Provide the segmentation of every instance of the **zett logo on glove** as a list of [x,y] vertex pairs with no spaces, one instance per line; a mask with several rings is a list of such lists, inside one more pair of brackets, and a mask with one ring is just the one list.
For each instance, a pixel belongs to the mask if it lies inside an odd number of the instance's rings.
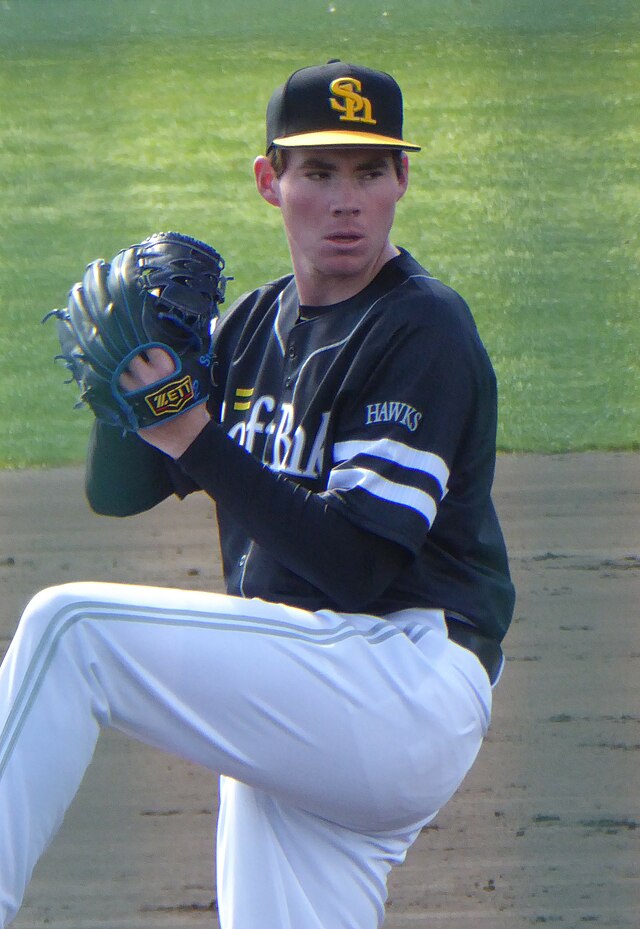
[[191,375],[187,375],[181,379],[168,383],[151,393],[146,395],[144,399],[155,417],[159,418],[180,413],[185,407],[195,399],[195,394]]

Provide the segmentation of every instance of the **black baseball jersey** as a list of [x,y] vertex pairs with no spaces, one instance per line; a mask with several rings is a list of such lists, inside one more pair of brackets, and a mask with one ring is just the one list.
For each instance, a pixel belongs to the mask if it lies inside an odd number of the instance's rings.
[[[286,276],[240,298],[219,322],[215,337],[213,412],[228,436],[272,471],[321,497],[326,507],[343,515],[352,525],[403,547],[407,554],[402,570],[366,609],[375,616],[414,606],[441,608],[469,619],[485,632],[501,639],[510,622],[514,600],[504,541],[490,496],[495,464],[497,404],[495,375],[466,302],[454,291],[432,277],[405,251],[388,263],[362,293],[333,306],[300,307],[294,277]],[[249,536],[244,523],[219,504],[218,521],[228,593],[296,604],[308,609],[338,608],[328,597]],[[315,541],[319,559],[331,540],[320,535]],[[251,508],[251,488],[244,506]]]

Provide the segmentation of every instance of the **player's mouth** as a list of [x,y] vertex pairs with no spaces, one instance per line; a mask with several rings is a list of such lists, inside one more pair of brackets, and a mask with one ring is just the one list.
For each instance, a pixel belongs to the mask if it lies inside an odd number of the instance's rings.
[[363,235],[356,232],[337,232],[328,234],[325,238],[327,241],[335,245],[342,246],[352,246],[358,244],[364,239]]

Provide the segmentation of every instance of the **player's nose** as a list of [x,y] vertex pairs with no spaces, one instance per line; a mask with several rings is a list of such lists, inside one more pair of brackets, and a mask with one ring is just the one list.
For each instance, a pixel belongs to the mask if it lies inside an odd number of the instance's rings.
[[336,206],[333,210],[334,215],[339,216],[348,215],[352,216],[356,216],[360,214],[361,210],[358,206],[353,205],[351,206],[346,206],[340,207]]
[[344,215],[358,215],[361,211],[361,207],[357,185],[345,179],[336,185],[332,206],[332,213],[337,216]]

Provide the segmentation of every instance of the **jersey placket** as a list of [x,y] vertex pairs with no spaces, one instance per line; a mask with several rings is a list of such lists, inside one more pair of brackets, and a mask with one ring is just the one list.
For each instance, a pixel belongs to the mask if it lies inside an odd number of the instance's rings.
[[284,464],[288,452],[294,425],[295,412],[293,406],[293,393],[300,369],[300,350],[296,333],[294,328],[289,334],[287,339],[283,362],[280,403],[275,407],[279,412],[267,429],[268,434],[264,450],[263,461],[270,464],[277,463]]

